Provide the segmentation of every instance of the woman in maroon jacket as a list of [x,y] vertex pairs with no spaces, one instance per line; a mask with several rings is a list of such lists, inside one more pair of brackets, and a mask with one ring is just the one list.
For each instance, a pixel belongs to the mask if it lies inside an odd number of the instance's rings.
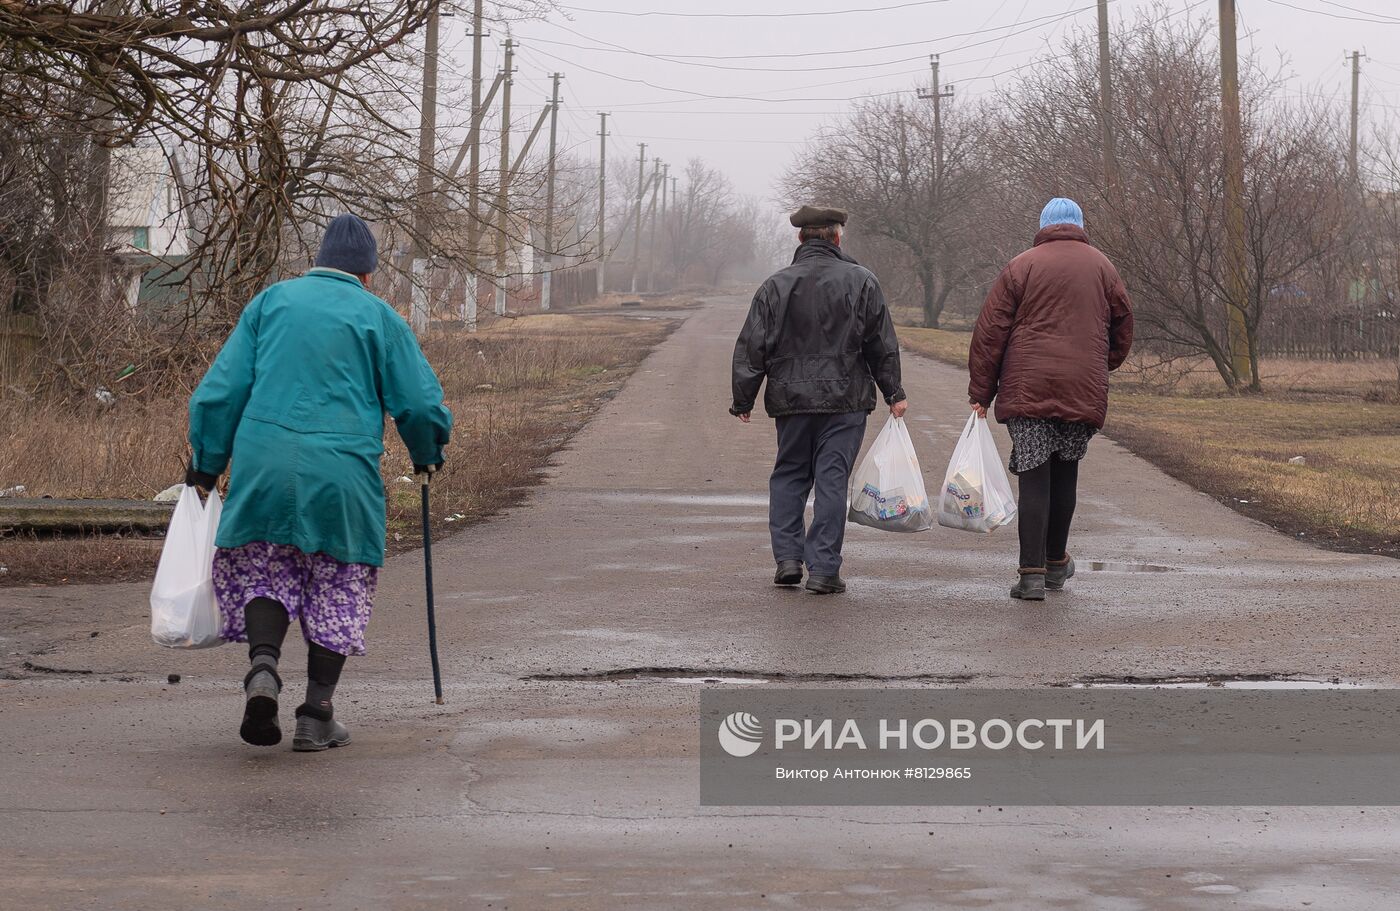
[[1108,373],[1122,365],[1131,348],[1133,319],[1125,285],[1111,262],[1088,242],[1080,207],[1070,199],[1055,198],[1045,207],[1033,247],[1012,260],[995,281],[979,315],[970,349],[970,399],[973,410],[984,417],[994,398],[996,419],[1008,425],[1013,444],[1009,469],[1019,477],[1020,580],[1010,593],[1013,598],[1043,601],[1046,589],[1060,590],[1075,570],[1066,545],[1075,507],[1078,466],[1093,435],[1102,428],[1107,411]]

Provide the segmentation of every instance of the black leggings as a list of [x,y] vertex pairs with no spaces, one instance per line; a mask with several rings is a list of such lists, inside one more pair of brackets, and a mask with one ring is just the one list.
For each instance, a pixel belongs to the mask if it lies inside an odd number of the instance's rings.
[[1034,469],[1019,473],[1019,501],[1018,505],[1020,550],[1020,567],[1026,569],[1045,568],[1048,558],[1057,562],[1063,561],[1067,554],[1067,542],[1076,504],[1078,461],[1065,461],[1053,454],[1050,460]]
[[[282,644],[290,623],[286,609],[280,602],[265,598],[256,598],[246,606],[245,615],[250,660],[256,661],[261,655],[270,658],[274,668],[280,657]],[[316,643],[308,642],[308,686],[307,705],[328,707],[346,660],[345,656],[327,649]]]

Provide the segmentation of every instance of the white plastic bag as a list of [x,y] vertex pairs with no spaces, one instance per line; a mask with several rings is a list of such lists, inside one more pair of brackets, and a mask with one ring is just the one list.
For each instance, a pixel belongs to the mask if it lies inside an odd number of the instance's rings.
[[931,507],[913,446],[903,420],[891,416],[852,477],[848,521],[887,531],[902,532],[921,532],[933,527]]
[[213,647],[222,644],[220,636],[221,623],[213,586],[212,571],[216,535],[221,513],[221,501],[216,490],[210,493],[207,504],[202,504],[194,486],[186,486],[181,493],[167,532],[150,598],[151,610],[151,634],[155,643],[164,647],[193,649]]
[[938,521],[941,526],[981,533],[988,533],[1013,521],[1018,511],[1008,475],[1003,467],[986,419],[978,417],[975,413],[970,416],[950,462],[939,501]]

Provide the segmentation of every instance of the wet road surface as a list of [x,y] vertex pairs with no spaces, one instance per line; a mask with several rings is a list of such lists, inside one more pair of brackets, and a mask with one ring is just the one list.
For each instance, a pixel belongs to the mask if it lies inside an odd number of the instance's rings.
[[[421,557],[405,554],[385,568],[367,656],[350,663],[335,703],[355,738],[347,749],[308,755],[247,747],[236,739],[243,649],[166,653],[149,644],[143,585],[0,591],[0,652],[14,679],[0,681],[0,906],[31,909],[462,908],[1012,908],[1016,909],[1393,908],[1400,890],[1400,813],[1383,809],[731,809],[698,807],[697,699],[707,675],[740,687],[784,684],[1037,686],[1094,680],[1295,677],[1396,685],[1398,562],[1315,550],[1234,513],[1099,438],[1085,464],[1072,549],[1086,570],[1045,605],[1017,605],[1005,597],[1016,567],[1013,528],[985,537],[943,530],[903,537],[851,526],[846,548],[849,595],[827,598],[771,588],[764,493],[774,445],[771,421],[742,426],[728,415],[728,357],[746,302],[717,297],[692,314],[558,460],[550,481],[519,507],[434,548],[447,706],[432,705],[422,613]],[[912,436],[935,487],[966,415],[961,373],[913,356],[905,360]],[[284,730],[301,692],[302,646],[284,655]]]

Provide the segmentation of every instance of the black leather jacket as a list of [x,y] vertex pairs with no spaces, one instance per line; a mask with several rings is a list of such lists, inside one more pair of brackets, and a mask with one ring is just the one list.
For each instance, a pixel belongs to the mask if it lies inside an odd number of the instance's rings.
[[884,296],[874,275],[830,242],[812,239],[797,249],[793,264],[770,277],[757,292],[733,354],[733,415],[751,412],[760,386],[766,376],[765,407],[771,417],[808,413],[872,412],[876,405],[876,384],[889,405],[904,399],[898,343]]

